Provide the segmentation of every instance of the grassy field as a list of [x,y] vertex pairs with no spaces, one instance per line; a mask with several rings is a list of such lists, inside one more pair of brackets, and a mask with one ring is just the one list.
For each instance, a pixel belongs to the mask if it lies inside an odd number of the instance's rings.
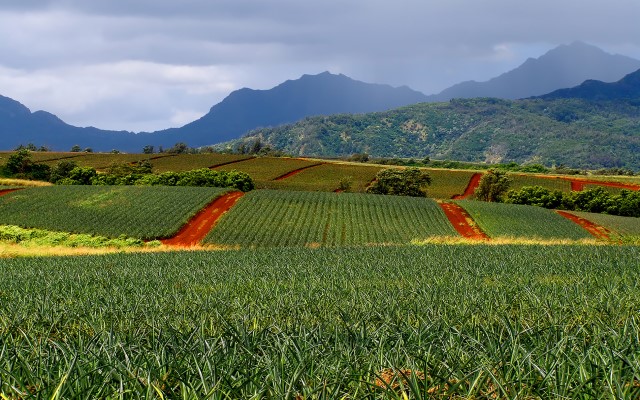
[[364,192],[366,188],[376,175],[383,168],[374,166],[366,166],[354,164],[326,163],[318,166],[306,169],[297,174],[280,181],[275,181],[268,184],[269,188],[273,189],[277,189],[301,191],[325,191],[330,192],[335,190],[339,187],[341,180],[345,180],[351,183],[350,192]]
[[476,171],[447,170],[435,169],[429,169],[428,172],[432,178],[432,182],[427,189],[427,193],[429,197],[440,199],[451,199],[453,196],[463,194],[471,178]]
[[253,157],[245,155],[225,154],[184,154],[168,157],[164,157],[151,160],[154,172],[165,172],[169,171],[180,172],[203,168],[208,168],[219,165],[242,160],[246,160]]
[[571,184],[569,181],[556,177],[547,178],[531,175],[509,174],[507,175],[512,179],[512,183],[510,189],[518,190],[524,186],[539,186],[551,190],[559,190],[563,192],[571,192]]
[[572,211],[571,213],[586,219],[598,225],[600,225],[612,231],[624,241],[633,241],[640,244],[640,218],[618,216],[612,215],[591,213]]
[[424,247],[386,247],[351,249],[296,249],[116,255],[0,260],[0,392],[7,398],[200,398],[217,399],[372,398],[577,399],[632,399],[640,397],[640,327],[637,316],[640,305],[640,247],[625,246],[465,246],[435,245]]
[[553,239],[563,239],[576,240],[593,238],[588,232],[576,224],[559,215],[552,210],[531,206],[462,200],[464,201],[457,201],[470,215],[484,232],[492,238],[520,238]]
[[245,195],[231,211],[223,217],[204,241],[209,244],[250,247],[293,246],[330,246],[395,243],[408,243],[413,239],[419,240],[435,236],[458,236],[441,209],[433,200],[428,199],[344,193],[337,194],[333,193],[274,191],[254,191]]
[[235,170],[247,173],[256,181],[258,188],[265,188],[266,183],[275,179],[287,173],[297,169],[307,167],[319,163],[318,161],[290,158],[259,157],[232,164],[215,168],[217,170]]
[[51,187],[30,188],[11,193],[0,197],[0,224],[59,231],[116,237],[123,235],[143,239],[151,239],[171,236],[195,214],[216,197],[229,189],[188,187],[96,186],[49,186]]

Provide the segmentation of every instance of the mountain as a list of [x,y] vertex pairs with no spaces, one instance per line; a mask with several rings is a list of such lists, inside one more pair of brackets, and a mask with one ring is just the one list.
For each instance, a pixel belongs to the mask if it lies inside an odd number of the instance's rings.
[[258,139],[263,143],[297,156],[316,156],[333,157],[365,152],[375,157],[403,157],[443,159],[492,163],[497,162],[542,163],[549,166],[563,164],[570,167],[583,168],[623,167],[640,170],[640,105],[636,100],[592,101],[580,99],[566,99],[546,100],[541,99],[509,100],[490,98],[456,99],[446,103],[422,103],[380,113],[307,118],[294,124],[254,131],[239,142],[253,143]]
[[435,95],[429,96],[429,101],[447,101],[453,98],[493,97],[507,99],[516,99],[542,95],[558,89],[572,87],[590,79],[611,82],[617,81],[625,75],[640,68],[640,61],[621,55],[610,55],[597,47],[580,42],[575,42],[569,45],[563,45],[551,50],[537,59],[530,58],[517,68],[485,82],[467,81],[453,86]]
[[572,88],[560,89],[548,94],[538,97],[544,99],[560,99],[575,98],[598,101],[603,100],[610,100],[633,99],[640,100],[640,69],[627,75],[619,81],[612,83],[607,83],[596,80],[587,80],[580,85]]
[[[154,134],[176,137],[193,146],[212,144],[234,139],[255,128],[275,126],[296,121],[308,116],[319,115],[330,115],[342,113],[361,113],[387,110],[410,104],[426,101],[426,96],[405,86],[396,88],[387,85],[371,84],[354,80],[344,75],[335,75],[327,72],[316,75],[304,75],[296,80],[289,80],[269,90],[254,90],[246,88],[235,91],[218,104],[212,107],[205,116],[180,128],[158,132]],[[166,144],[176,143],[169,140]]]
[[193,147],[208,145],[238,138],[252,129],[273,126],[296,121],[308,116],[344,113],[359,113],[386,110],[427,100],[426,96],[405,86],[397,88],[386,85],[364,83],[342,75],[336,75],[326,72],[316,75],[303,75],[300,79],[287,81],[269,90],[254,90],[245,88],[233,92],[221,102],[211,108],[205,116],[180,128],[176,128],[150,133],[140,133],[104,131],[94,128],[79,128],[67,124],[51,114],[40,111],[33,113],[25,106],[7,97],[0,97],[0,145],[5,151],[21,144],[33,143],[38,146],[44,145],[57,150],[67,150],[75,144],[85,147],[90,147],[97,151],[108,151],[115,149],[130,152],[140,152],[144,145],[169,147],[178,142],[184,142]]

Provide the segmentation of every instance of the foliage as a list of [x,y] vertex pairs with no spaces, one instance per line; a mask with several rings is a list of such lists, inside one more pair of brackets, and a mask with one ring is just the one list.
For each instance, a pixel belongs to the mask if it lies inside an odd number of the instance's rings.
[[583,211],[593,213],[604,213],[614,215],[636,217],[640,217],[640,191],[633,191],[622,189],[617,193],[613,193],[605,188],[599,187],[582,191],[576,191],[568,193],[563,193],[559,191],[554,191],[538,186],[533,187],[524,187],[519,190],[508,192],[505,202],[509,203],[533,205],[548,208],[556,208],[574,211]]
[[416,168],[408,168],[406,169],[384,169],[378,172],[374,181],[367,187],[366,192],[373,194],[393,195],[419,197],[427,197],[426,186],[431,183],[431,177],[427,171]]
[[146,175],[134,182],[137,185],[149,185],[154,186],[158,185],[169,186],[187,186],[210,187],[217,187],[234,188],[246,192],[254,189],[255,185],[252,179],[248,174],[234,170],[228,171],[215,171],[206,168],[183,172],[167,172],[159,174],[152,174]]
[[474,193],[476,199],[489,202],[499,202],[507,191],[512,182],[505,172],[497,170],[489,169],[481,178],[478,186]]
[[456,202],[464,208],[483,231],[492,238],[508,238],[555,239],[563,239],[576,240],[593,238],[590,234],[584,229],[554,212],[543,208],[524,205],[508,204],[463,200]]
[[66,178],[61,179],[56,182],[56,184],[61,185],[92,185],[93,181],[96,177],[97,173],[95,169],[91,167],[74,167],[68,174]]
[[45,164],[34,163],[31,153],[28,149],[21,149],[8,157],[6,164],[2,168],[0,172],[3,176],[12,177],[18,179],[48,180],[50,175],[50,167]]
[[403,243],[438,236],[458,236],[441,209],[434,201],[429,199],[344,193],[299,192],[262,190],[251,192],[244,196],[228,213],[223,216],[205,240],[208,244],[259,247],[286,246],[328,246]]
[[137,186],[51,186],[24,189],[0,197],[0,224],[67,232],[106,236],[116,238],[122,235],[142,239],[152,239],[172,236],[196,213],[228,190],[217,188],[149,187]]
[[115,247],[119,248],[126,247],[141,247],[145,245],[144,241],[136,238],[130,238],[123,235],[115,239],[102,236],[95,236],[84,234],[73,234],[65,232],[57,232],[38,229],[26,229],[12,225],[0,225],[0,241],[18,243],[30,245],[49,246],[82,247]]
[[[0,260],[0,333],[7,356],[0,358],[0,391],[6,398],[154,398],[268,399],[320,398],[415,399],[432,398],[501,399],[512,398],[533,399],[638,398],[639,326],[638,322],[640,269],[638,247],[431,245],[427,247],[383,247],[352,249],[290,249],[142,254]],[[394,384],[375,384],[385,371],[397,376]],[[418,372],[401,386],[402,374],[409,370]]]

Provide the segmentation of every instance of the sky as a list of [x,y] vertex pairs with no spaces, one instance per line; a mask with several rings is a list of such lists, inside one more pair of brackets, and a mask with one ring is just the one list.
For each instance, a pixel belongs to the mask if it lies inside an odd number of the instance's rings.
[[268,89],[286,80],[328,71],[366,82],[408,86],[430,95],[465,80],[485,81],[520,65],[529,57],[539,57],[552,48],[578,40],[593,44],[612,54],[621,54],[640,59],[640,0],[536,0],[236,0],[4,0],[0,5],[0,94],[15,99],[33,110],[48,110],[72,125],[134,131],[150,131],[181,126],[198,118],[234,90],[242,88]]

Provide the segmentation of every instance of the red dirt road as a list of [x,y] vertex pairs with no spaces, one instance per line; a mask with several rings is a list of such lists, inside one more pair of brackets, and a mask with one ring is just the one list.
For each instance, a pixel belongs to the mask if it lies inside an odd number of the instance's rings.
[[318,166],[323,165],[323,163],[316,163],[318,164],[314,164],[307,166],[288,172],[286,174],[279,176],[272,180],[276,181],[283,180],[299,173],[307,169]]
[[471,178],[468,185],[463,194],[459,195],[455,195],[451,198],[455,200],[465,199],[471,196],[475,191],[479,185],[480,180],[484,174],[480,173],[475,173]]
[[607,241],[611,240],[610,236],[611,232],[607,229],[590,221],[565,211],[557,210],[556,212],[562,216],[574,222],[582,227],[595,237]]
[[10,193],[15,191],[22,190],[21,188],[15,188],[13,189],[4,189],[0,190],[0,196],[2,196]]
[[444,202],[439,204],[442,209],[453,226],[463,237],[476,240],[488,240],[489,238],[478,226],[473,223],[473,220],[467,212],[461,207],[454,203]]
[[185,247],[197,245],[211,230],[215,225],[219,218],[235,204],[244,194],[243,192],[232,192],[218,198],[211,203],[190,220],[174,237],[161,240],[162,243],[166,245]]
[[571,191],[582,191],[586,185],[597,185],[631,190],[636,191],[640,190],[640,185],[620,183],[618,182],[605,182],[601,181],[584,179],[572,178],[565,178],[571,182]]

